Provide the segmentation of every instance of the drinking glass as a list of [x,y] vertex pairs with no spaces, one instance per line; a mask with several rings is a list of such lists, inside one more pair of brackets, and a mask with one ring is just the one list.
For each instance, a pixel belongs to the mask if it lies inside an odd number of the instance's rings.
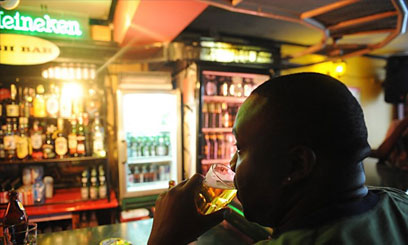
[[206,215],[210,214],[223,208],[230,203],[235,196],[237,191],[234,185],[233,181],[235,174],[231,169],[229,165],[225,164],[213,164],[210,168],[206,175],[199,192],[196,198],[196,206],[198,210],[201,214]]
[[17,225],[13,225],[4,227],[3,233],[4,239],[4,244],[7,245],[17,244],[32,245],[36,245],[37,237],[37,224],[35,223],[28,223],[28,228],[26,229],[21,229],[22,224]]

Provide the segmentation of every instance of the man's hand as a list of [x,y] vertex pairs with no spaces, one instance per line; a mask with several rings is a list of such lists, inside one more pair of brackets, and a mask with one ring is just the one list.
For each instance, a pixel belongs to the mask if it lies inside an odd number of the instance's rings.
[[184,181],[167,191],[161,194],[158,198],[155,205],[156,211],[154,215],[152,230],[149,239],[148,244],[151,245],[172,244],[176,245],[187,244],[193,241],[210,228],[221,222],[224,218],[224,211],[231,211],[227,209],[220,210],[210,215],[202,215],[197,210],[194,199],[197,195],[203,180],[203,176],[199,174],[196,174],[187,181]]

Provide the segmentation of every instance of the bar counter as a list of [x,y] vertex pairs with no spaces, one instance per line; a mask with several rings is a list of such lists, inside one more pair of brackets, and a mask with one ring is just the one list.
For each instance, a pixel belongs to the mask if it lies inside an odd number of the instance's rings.
[[[121,238],[130,241],[134,245],[147,244],[148,238],[151,230],[153,218],[142,220],[108,225],[104,225],[96,227],[86,228],[50,233],[38,234],[37,244],[42,245],[69,244],[81,244],[88,245],[86,244],[98,245],[103,240],[109,238]],[[202,245],[207,244],[232,244],[236,245],[245,244],[249,244],[238,234],[240,233],[229,228],[225,221],[214,227],[202,235],[194,244]]]

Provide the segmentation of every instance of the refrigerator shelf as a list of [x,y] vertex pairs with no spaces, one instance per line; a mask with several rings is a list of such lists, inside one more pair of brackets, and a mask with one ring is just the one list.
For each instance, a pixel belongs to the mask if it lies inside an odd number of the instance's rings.
[[206,165],[218,163],[225,164],[230,164],[228,163],[232,160],[230,159],[202,159],[201,162],[202,164],[206,164]]
[[226,128],[202,128],[202,132],[205,133],[232,133],[232,128],[228,128],[230,127]]
[[170,162],[172,161],[172,157],[170,156],[165,156],[163,157],[129,157],[127,163],[130,164],[137,164],[154,163],[166,162]]
[[159,180],[161,181],[157,181],[138,183],[128,183],[128,187],[127,188],[129,192],[145,191],[152,190],[167,189],[168,187],[168,180]]
[[212,102],[229,103],[233,103],[240,104],[244,102],[246,98],[247,97],[241,97],[223,96],[203,96],[204,100],[204,102]]

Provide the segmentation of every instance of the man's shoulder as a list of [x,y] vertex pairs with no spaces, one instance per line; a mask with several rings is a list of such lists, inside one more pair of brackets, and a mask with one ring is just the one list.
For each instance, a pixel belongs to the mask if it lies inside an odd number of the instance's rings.
[[406,192],[403,191],[399,189],[388,187],[368,186],[368,190],[380,196],[380,198],[382,198],[387,197],[394,201],[403,203],[404,204],[408,205],[408,191]]

